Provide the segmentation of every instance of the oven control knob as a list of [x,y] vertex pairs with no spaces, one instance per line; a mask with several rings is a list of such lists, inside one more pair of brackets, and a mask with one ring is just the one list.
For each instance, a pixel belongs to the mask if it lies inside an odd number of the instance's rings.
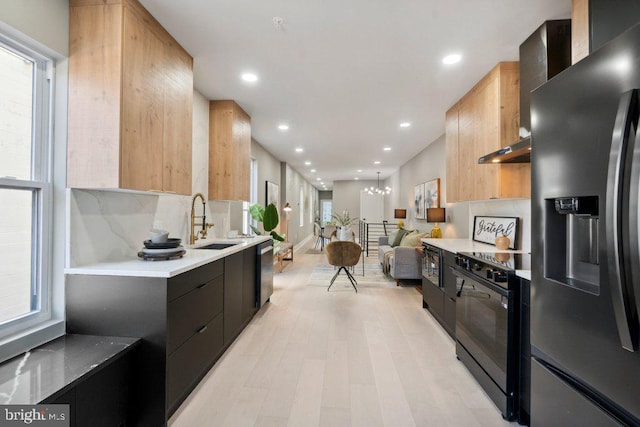
[[476,263],[474,264],[474,268],[476,271],[480,271],[482,270],[482,266],[480,264]]
[[489,279],[493,279],[494,271],[493,269],[488,269],[486,272],[486,277]]
[[494,272],[493,277],[494,281],[499,282],[507,282],[507,274],[504,272],[499,270]]

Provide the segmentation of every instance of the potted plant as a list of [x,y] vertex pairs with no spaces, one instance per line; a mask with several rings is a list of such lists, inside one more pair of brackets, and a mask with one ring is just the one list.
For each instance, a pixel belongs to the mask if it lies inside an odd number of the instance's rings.
[[[249,206],[249,212],[253,219],[258,222],[261,223],[265,232],[269,233],[274,240],[274,253],[277,253],[279,242],[284,241],[284,236],[277,233],[275,230],[279,222],[279,217],[277,209],[273,203],[269,204],[266,208],[257,203]],[[262,233],[256,226],[249,225],[256,235],[262,235]]]
[[346,240],[347,232],[350,228],[352,224],[356,222],[359,219],[356,217],[351,218],[347,210],[346,210],[341,214],[332,214],[332,218],[336,224],[340,227],[340,233],[339,240]]

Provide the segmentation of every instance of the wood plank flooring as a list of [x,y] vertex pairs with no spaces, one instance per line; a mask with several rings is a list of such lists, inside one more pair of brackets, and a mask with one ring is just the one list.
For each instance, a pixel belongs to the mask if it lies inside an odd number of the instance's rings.
[[[248,326],[171,418],[169,425],[173,427],[218,426],[495,426],[512,425],[503,421],[498,410],[456,357],[454,342],[422,306],[422,296],[411,286],[360,287],[357,295],[351,287],[333,286],[330,293],[321,287],[306,285],[315,265],[325,260],[324,255],[306,254],[306,247],[296,252],[295,262],[274,276],[274,293],[269,303],[259,311]],[[373,256],[366,262],[376,262]]]

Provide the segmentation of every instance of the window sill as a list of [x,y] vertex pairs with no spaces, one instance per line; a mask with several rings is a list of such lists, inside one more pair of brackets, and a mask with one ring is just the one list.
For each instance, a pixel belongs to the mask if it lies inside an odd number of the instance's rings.
[[65,334],[65,322],[60,319],[53,319],[39,324],[35,326],[12,335],[0,340],[0,363],[25,352],[33,348],[41,345]]

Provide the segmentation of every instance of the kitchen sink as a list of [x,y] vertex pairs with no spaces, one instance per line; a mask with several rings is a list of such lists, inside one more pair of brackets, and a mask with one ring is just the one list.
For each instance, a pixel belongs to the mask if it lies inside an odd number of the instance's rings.
[[219,250],[227,248],[233,246],[237,245],[239,243],[213,243],[208,245],[202,246],[195,248],[196,249],[212,249]]

